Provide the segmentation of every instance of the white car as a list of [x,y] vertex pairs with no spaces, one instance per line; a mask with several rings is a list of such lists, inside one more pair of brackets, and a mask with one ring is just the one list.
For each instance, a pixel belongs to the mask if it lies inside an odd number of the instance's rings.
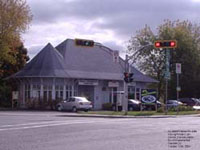
[[92,103],[84,97],[72,97],[67,100],[61,101],[61,102],[57,104],[57,110],[60,111],[65,110],[69,110],[75,112],[79,111],[77,110],[82,110],[87,111],[92,109]]

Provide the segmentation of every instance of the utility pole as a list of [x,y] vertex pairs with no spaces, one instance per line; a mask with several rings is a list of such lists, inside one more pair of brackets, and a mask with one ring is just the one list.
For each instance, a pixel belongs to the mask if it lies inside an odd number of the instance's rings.
[[[123,106],[122,104],[124,115],[127,115],[128,107],[128,84],[127,81],[126,83],[124,79],[124,95]],[[129,66],[128,59],[128,55],[126,55],[125,62],[125,73],[129,73]]]

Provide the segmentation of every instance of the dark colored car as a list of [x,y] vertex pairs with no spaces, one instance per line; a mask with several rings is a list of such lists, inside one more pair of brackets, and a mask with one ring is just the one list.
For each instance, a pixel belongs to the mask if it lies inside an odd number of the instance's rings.
[[200,103],[198,99],[194,98],[181,98],[177,101],[179,101],[186,105],[187,106],[195,106],[200,105]]
[[129,99],[128,104],[128,110],[131,111],[136,110],[140,110],[141,102],[139,100]]
[[166,105],[168,109],[169,108],[175,108],[179,106],[183,105],[183,103],[179,101],[175,100],[168,100]]
[[[141,102],[138,100],[133,99],[129,99],[128,102],[128,109],[129,111],[140,110],[140,108]],[[116,111],[116,104],[113,104],[112,106],[112,110],[115,111]],[[118,111],[121,111],[122,110],[122,106],[120,106],[122,105],[118,106]]]
[[154,104],[143,104],[143,106],[142,110],[156,110],[156,106],[157,104],[157,108],[163,107],[161,106],[164,104],[159,101],[156,101],[156,105]]

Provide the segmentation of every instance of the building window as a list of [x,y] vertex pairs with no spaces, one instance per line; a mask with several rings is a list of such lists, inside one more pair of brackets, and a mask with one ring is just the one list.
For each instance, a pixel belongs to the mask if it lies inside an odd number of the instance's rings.
[[139,100],[140,100],[140,88],[136,88],[136,99]]
[[109,98],[109,102],[112,103],[116,103],[117,101],[117,95],[116,90],[117,92],[117,87],[113,87],[111,88],[110,89]]
[[128,89],[128,98],[131,99],[135,99],[135,87],[133,86],[129,86]]
[[25,84],[25,101],[30,100],[30,85],[29,84]]
[[56,95],[55,96],[56,99],[63,99],[63,85],[56,85],[55,88]]
[[41,86],[36,84],[34,84],[33,87],[32,91],[33,93],[32,97],[33,95],[33,97],[38,99],[39,101],[40,99],[40,94]]
[[43,97],[45,101],[53,100],[52,99],[52,86],[50,85],[44,85],[43,88]]
[[[66,94],[66,99],[67,99],[73,96],[72,85],[66,85],[66,92],[65,90]],[[74,95],[76,95],[75,92],[74,90]]]

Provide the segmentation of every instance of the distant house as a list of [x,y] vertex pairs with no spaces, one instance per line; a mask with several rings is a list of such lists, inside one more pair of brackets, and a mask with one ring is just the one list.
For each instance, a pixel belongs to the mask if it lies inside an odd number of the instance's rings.
[[[91,100],[94,106],[94,109],[102,109],[102,104],[110,102],[112,103],[121,98],[117,91],[123,91],[124,69],[124,60],[120,57],[119,57],[117,52],[110,49],[98,43],[93,43],[93,46],[81,46],[76,44],[75,40],[68,39],[54,48],[50,43],[45,46],[23,69],[12,76],[17,81],[18,85],[19,97],[18,102],[21,107],[25,107],[28,100],[47,100],[45,101],[60,99],[66,99],[72,96],[82,96],[86,97]],[[141,89],[147,88],[147,84],[151,83],[158,82],[136,70],[133,66],[130,71],[134,73],[134,82],[129,85],[129,93],[133,94],[135,99],[141,99]]]

